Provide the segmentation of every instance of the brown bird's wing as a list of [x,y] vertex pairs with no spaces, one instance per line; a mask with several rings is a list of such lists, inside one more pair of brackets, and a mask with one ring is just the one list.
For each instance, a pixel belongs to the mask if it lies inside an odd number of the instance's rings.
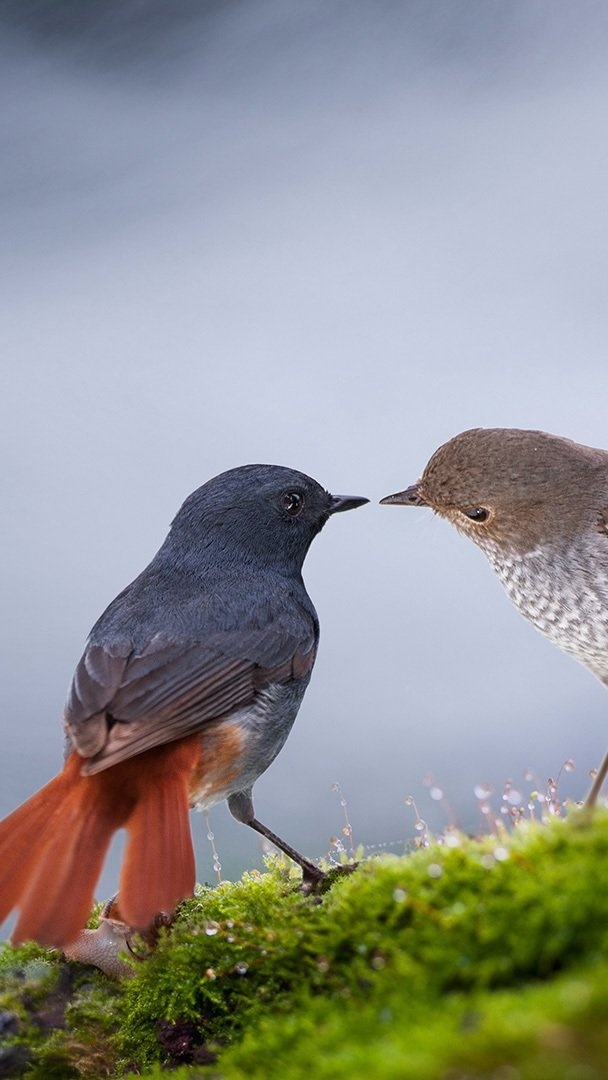
[[259,690],[268,685],[303,677],[312,670],[316,649],[314,632],[305,642],[273,626],[264,630],[234,631],[210,635],[203,643],[176,642],[161,634],[155,635],[140,652],[134,653],[125,645],[105,647],[94,643],[88,646],[75,672],[65,712],[66,729],[73,745],[87,761],[82,772],[91,775],[160,744],[171,742],[195,733],[207,723],[252,704]]

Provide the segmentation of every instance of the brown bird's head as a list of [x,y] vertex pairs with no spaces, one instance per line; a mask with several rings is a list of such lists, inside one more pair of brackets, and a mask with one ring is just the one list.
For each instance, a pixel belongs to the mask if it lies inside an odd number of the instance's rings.
[[382,504],[427,506],[448,520],[484,550],[501,549],[521,554],[547,544],[554,545],[561,537],[566,543],[587,527],[606,530],[604,514],[608,505],[608,455],[603,451],[583,446],[564,438],[533,430],[476,428],[463,432],[440,447],[430,459],[420,480],[409,488],[381,500]]

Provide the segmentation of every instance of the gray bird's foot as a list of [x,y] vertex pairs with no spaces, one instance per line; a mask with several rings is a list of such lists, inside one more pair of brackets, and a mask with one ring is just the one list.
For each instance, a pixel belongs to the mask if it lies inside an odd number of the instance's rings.
[[[327,871],[322,870],[307,858],[303,856],[290,845],[257,819],[253,817],[245,822],[287,856],[302,869],[302,891],[306,894],[322,894],[329,888],[337,878],[343,874],[352,872],[358,864],[338,864]],[[230,804],[230,809],[234,813],[234,799]]]
[[63,950],[65,957],[69,960],[96,966],[109,977],[119,978],[133,975],[133,966],[126,961],[121,954],[129,953],[133,958],[139,961],[145,960],[156,944],[160,927],[171,925],[172,917],[163,912],[156,916],[151,927],[144,932],[136,932],[121,919],[115,895],[104,906],[100,915],[100,926],[94,930],[82,930],[74,940]]
[[324,893],[330,889],[336,880],[355,871],[360,863],[354,861],[353,863],[339,864],[331,867],[328,871],[324,871],[316,867],[312,864],[308,867],[303,867],[303,877],[301,889],[306,895],[313,894],[319,895]]

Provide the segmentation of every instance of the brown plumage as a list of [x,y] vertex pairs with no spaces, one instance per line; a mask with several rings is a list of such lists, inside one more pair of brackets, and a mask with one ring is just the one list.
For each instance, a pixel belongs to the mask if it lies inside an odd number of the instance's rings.
[[[449,521],[483,550],[511,598],[522,614],[558,646],[591,669],[608,686],[608,452],[543,432],[514,429],[472,429],[453,438],[434,452],[417,484],[382,500],[384,504],[427,506]],[[595,802],[608,766],[608,754],[599,770],[587,801],[590,806]]]

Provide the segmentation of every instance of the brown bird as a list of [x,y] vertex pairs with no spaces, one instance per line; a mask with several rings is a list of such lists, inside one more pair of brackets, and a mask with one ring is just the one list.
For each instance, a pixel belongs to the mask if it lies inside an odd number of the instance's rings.
[[[381,500],[384,505],[427,506],[445,518],[483,550],[518,610],[554,643],[588,667],[608,687],[608,452],[540,431],[478,428],[461,433],[434,452],[417,484]],[[594,806],[608,770],[608,752],[594,779],[585,805]]]

